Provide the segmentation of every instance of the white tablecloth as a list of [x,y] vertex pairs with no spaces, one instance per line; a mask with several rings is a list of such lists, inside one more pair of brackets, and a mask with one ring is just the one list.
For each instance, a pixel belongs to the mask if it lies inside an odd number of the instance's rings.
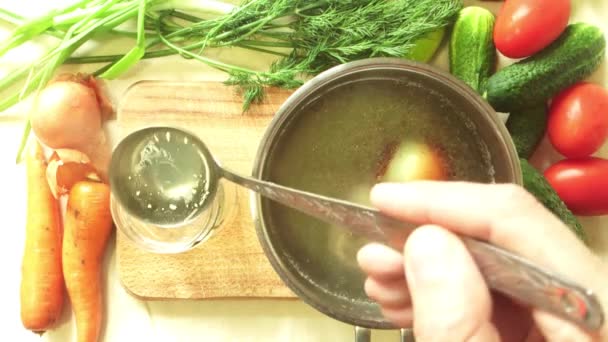
[[[146,302],[135,299],[124,291],[117,276],[114,240],[113,238],[107,253],[104,277],[106,306],[105,325],[102,341],[271,341],[346,341],[354,339],[352,327],[324,316],[301,302],[266,301],[262,300],[236,301],[176,301]],[[19,290],[21,259],[24,241],[25,213],[25,171],[23,165],[16,165],[14,161],[23,126],[23,116],[13,110],[0,116],[0,160],[2,168],[0,206],[4,220],[0,252],[1,265],[7,269],[0,282],[0,341],[41,341],[40,337],[22,328],[19,315]],[[139,80],[149,79],[178,81],[223,80],[225,76],[197,62],[172,57],[144,61],[122,78],[109,83],[112,98],[115,102],[129,85]],[[608,2],[604,0],[573,0],[573,22],[583,20],[603,27],[608,35]],[[582,221],[592,241],[592,249],[608,259],[608,220],[604,218],[587,218]],[[25,15],[38,15],[57,5],[61,1],[23,0],[0,0],[0,7]],[[69,305],[66,305],[62,319],[56,328],[43,336],[42,341],[61,342],[74,341],[75,329]],[[39,53],[42,45],[27,44],[23,48],[0,59],[0,78],[20,61],[32,58]],[[253,67],[262,67],[271,61],[253,58],[241,59],[242,55],[227,50],[214,52],[217,56]],[[537,165],[544,165],[557,158],[545,141],[536,159]],[[397,341],[397,332],[373,332],[375,341]],[[608,74],[605,63],[591,80],[608,86]],[[94,43],[88,46],[100,53],[110,52],[121,44],[130,44],[131,40],[116,41],[113,47],[97,47]],[[446,50],[442,50],[434,63],[445,69],[447,62]],[[496,12],[500,3],[465,1],[466,4],[481,4]],[[0,40],[10,32],[10,25],[0,25]],[[91,71],[90,67],[68,67],[66,71]],[[111,122],[107,127],[110,134],[114,131]],[[607,156],[608,145],[601,154]],[[502,58],[501,64],[511,62]]]

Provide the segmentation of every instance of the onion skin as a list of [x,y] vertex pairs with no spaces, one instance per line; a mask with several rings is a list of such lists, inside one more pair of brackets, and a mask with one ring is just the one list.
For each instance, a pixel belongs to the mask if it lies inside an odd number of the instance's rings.
[[68,194],[74,184],[80,181],[90,180],[101,181],[100,177],[91,163],[91,161],[87,155],[77,150],[61,149],[53,151],[49,160],[46,171],[47,180],[51,191],[53,195],[56,199],[63,195]]
[[52,149],[66,148],[80,150],[90,143],[91,137],[95,137],[102,128],[102,124],[100,107],[94,90],[80,83],[67,81],[60,81],[49,84],[35,99],[30,121],[33,131],[40,141]]

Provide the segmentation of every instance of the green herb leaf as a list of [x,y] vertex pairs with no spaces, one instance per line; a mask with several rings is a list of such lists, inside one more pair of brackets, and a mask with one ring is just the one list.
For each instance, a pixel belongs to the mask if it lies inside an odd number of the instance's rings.
[[137,38],[137,45],[124,56],[102,74],[99,76],[102,78],[111,80],[119,77],[120,76],[138,62],[145,55],[146,47],[145,18],[147,0],[139,0]]

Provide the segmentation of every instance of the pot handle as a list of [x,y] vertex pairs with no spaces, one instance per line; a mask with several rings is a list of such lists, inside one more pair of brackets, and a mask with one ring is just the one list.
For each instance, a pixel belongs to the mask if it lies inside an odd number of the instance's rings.
[[400,342],[415,342],[415,339],[414,334],[412,329],[401,329],[400,334]]
[[371,333],[370,329],[356,326],[355,329],[355,342],[371,342]]
[[[370,329],[356,326],[355,329],[355,342],[371,342],[371,333]],[[400,329],[400,342],[415,342],[415,338],[411,329]]]

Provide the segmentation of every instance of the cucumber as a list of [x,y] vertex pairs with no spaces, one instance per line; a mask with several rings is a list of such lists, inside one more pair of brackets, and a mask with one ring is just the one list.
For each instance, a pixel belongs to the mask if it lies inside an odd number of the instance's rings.
[[414,42],[414,46],[408,55],[404,56],[403,58],[415,61],[426,63],[430,61],[437,51],[442,42],[445,35],[446,28],[442,27],[434,31],[429,32],[419,39]]
[[469,6],[461,10],[457,18],[452,31],[449,49],[450,71],[453,75],[463,81],[480,94],[484,92],[488,80],[496,68],[497,55],[495,46],[493,40],[493,33],[495,21],[495,17],[491,12],[484,8],[473,6]]
[[583,23],[570,24],[559,38],[549,46],[537,54],[500,70],[489,79],[486,94],[488,102],[499,112],[510,112],[534,107],[545,102],[562,90],[590,76],[600,65],[604,59],[606,44],[604,35],[599,27]]
[[519,156],[525,159],[529,159],[535,151],[538,145],[544,136],[546,131],[548,116],[546,104],[540,106],[511,113],[506,123],[506,126],[512,138]]
[[585,233],[580,223],[577,218],[568,208],[542,174],[533,167],[527,160],[520,158],[520,162],[524,181],[524,188],[533,195],[549,210],[555,215],[562,220],[579,239],[585,243],[588,243]]

